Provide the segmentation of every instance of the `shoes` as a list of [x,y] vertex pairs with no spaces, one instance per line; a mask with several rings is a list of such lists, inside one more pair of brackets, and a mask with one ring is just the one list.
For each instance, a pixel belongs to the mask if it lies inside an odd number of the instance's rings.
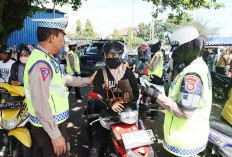
[[82,97],[77,97],[76,99],[78,103],[81,103],[83,101],[83,97],[81,96]]
[[146,113],[145,117],[143,118],[150,120],[155,120],[157,118],[157,114],[155,114],[151,112],[150,113]]

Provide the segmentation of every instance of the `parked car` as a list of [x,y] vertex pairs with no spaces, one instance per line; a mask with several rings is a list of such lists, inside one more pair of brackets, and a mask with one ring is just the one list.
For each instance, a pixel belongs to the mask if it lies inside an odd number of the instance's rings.
[[100,69],[105,67],[104,58],[104,56],[102,52],[102,48],[106,41],[107,40],[99,40],[101,41],[97,41],[91,44],[84,55],[81,56],[80,60],[80,64],[81,72],[83,76],[89,76],[93,74],[96,71]]

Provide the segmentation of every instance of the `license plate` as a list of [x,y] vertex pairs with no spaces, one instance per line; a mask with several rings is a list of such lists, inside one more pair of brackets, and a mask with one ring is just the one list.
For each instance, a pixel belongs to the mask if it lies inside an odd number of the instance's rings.
[[152,144],[157,141],[156,137],[155,137],[153,132],[150,128],[149,130],[143,130],[135,131],[127,133],[125,133],[121,134],[122,139],[125,147],[126,149],[130,149],[146,145],[148,145]]
[[23,107],[23,102],[10,102],[6,103],[0,103],[0,110],[4,110],[17,109],[22,109]]

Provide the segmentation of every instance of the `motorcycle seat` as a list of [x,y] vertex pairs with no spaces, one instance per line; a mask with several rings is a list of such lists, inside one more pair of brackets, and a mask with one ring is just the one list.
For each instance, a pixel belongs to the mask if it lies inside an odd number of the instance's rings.
[[210,127],[230,137],[232,137],[232,126],[225,122],[217,118],[213,117],[211,117],[210,120]]

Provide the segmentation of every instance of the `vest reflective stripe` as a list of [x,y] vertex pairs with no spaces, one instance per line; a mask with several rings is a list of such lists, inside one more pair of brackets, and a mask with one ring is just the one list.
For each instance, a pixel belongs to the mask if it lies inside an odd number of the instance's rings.
[[181,97],[180,92],[181,84],[185,74],[190,73],[198,74],[200,76],[202,83],[202,95],[199,106],[194,112],[191,118],[187,119],[182,119],[172,115],[169,111],[165,110],[164,133],[164,148],[168,151],[178,156],[192,156],[197,154],[203,150],[206,146],[208,140],[209,132],[209,117],[211,108],[212,100],[212,89],[210,83],[211,81],[209,77],[209,73],[208,68],[202,58],[199,58],[194,61],[181,72],[177,78],[178,78],[173,86],[170,86],[169,92],[169,96],[173,101],[178,102]]
[[69,54],[73,54],[72,55],[74,58],[74,66],[77,73],[80,73],[80,67],[79,58],[76,53],[72,52],[74,51],[69,51],[67,54],[66,60],[67,64],[67,68],[66,73],[70,75],[73,75],[74,73],[74,72],[71,67],[68,56]]
[[[69,116],[69,110],[66,111],[60,114],[53,116],[53,117],[56,121],[57,122],[63,121],[67,119]],[[41,124],[38,119],[37,117],[30,115],[30,121],[32,121],[32,122],[37,124]]]
[[205,150],[206,144],[198,148],[192,149],[183,149],[176,147],[171,146],[167,144],[165,140],[164,140],[163,144],[165,148],[167,148],[168,151],[172,153],[174,152],[176,154],[181,154],[183,156],[192,156],[192,154],[197,154],[203,150],[204,148]]
[[163,74],[163,53],[160,51],[158,51],[153,57],[150,63],[151,67],[152,65],[154,60],[157,55],[159,55],[161,57],[159,62],[154,70],[152,72],[149,68],[148,71],[148,75],[155,75],[161,78]]
[[59,63],[45,53],[37,49],[35,49],[30,56],[25,67],[24,76],[24,88],[27,94],[26,95],[26,99],[28,107],[28,111],[30,115],[30,122],[35,126],[42,127],[37,117],[36,118],[35,110],[32,104],[31,97],[31,95],[29,85],[29,73],[33,66],[39,62],[43,62],[47,64],[50,68],[48,69],[53,72],[53,76],[51,79],[49,89],[49,97],[48,102],[50,106],[53,116],[56,120],[57,124],[61,123],[67,119],[69,115],[69,111],[68,94],[67,89],[65,85],[64,79],[61,72],[59,67],[60,67]]

